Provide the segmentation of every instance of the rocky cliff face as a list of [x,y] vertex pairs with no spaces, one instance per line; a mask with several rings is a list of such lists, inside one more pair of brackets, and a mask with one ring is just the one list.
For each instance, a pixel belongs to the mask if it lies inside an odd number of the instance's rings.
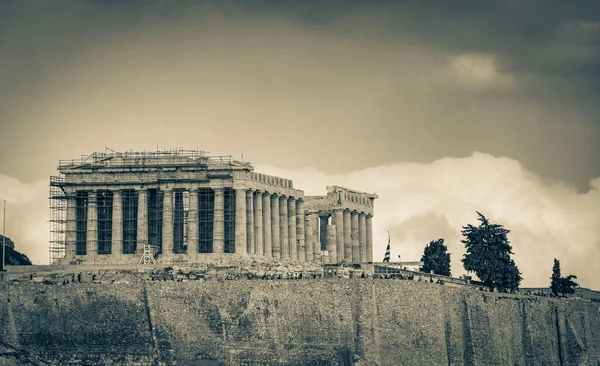
[[0,364],[36,364],[43,361],[58,365],[80,362],[91,364],[174,364],[178,361],[196,360],[196,364],[215,364],[214,359],[230,365],[477,365],[495,364],[526,365],[597,365],[600,361],[600,303],[583,300],[562,300],[481,292],[477,290],[396,280],[339,279],[335,280],[146,282],[129,284],[91,284],[47,285],[30,283],[14,285],[4,284],[0,291]]

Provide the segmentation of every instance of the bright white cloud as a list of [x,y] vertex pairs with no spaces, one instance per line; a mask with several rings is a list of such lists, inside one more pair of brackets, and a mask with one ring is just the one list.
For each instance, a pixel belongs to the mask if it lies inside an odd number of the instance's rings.
[[546,286],[555,256],[561,260],[563,274],[574,273],[579,276],[581,285],[600,289],[600,264],[591,259],[600,257],[600,191],[600,179],[592,180],[588,193],[579,193],[573,188],[560,183],[546,182],[536,175],[524,169],[517,161],[475,152],[472,156],[464,158],[444,158],[428,164],[404,163],[369,168],[351,173],[331,175],[312,169],[288,170],[270,167],[257,167],[257,171],[288,177],[307,194],[324,194],[325,186],[334,184],[378,194],[380,198],[376,201],[374,223],[374,258],[383,258],[387,237],[387,230],[391,231],[393,244],[392,257],[402,256],[402,260],[418,260],[422,254],[423,248],[429,241],[441,237],[445,238],[452,256],[452,269],[454,276],[464,273],[460,260],[464,252],[460,230],[466,223],[478,224],[475,210],[484,213],[490,220],[501,224],[512,231],[509,238],[512,242],[515,260],[524,276],[523,286]]
[[49,231],[48,220],[49,216],[48,199],[48,183],[44,181],[32,183],[24,183],[15,178],[0,174],[0,200],[6,200],[6,234],[15,244],[15,249],[28,255],[32,262],[44,264],[48,262],[48,245]]
[[[402,256],[403,260],[418,260],[426,244],[432,239],[444,238],[452,255],[452,269],[454,276],[464,273],[460,259],[464,253],[460,232],[462,226],[471,223],[476,224],[476,210],[511,230],[510,237],[515,253],[514,258],[524,277],[523,286],[547,286],[554,257],[561,259],[563,274],[574,273],[579,277],[582,286],[600,289],[600,264],[595,259],[600,257],[600,178],[592,180],[588,192],[579,193],[572,187],[556,182],[547,182],[525,169],[515,160],[475,152],[472,156],[464,158],[444,158],[428,164],[402,163],[369,168],[344,174],[327,174],[313,168],[291,170],[267,166],[257,166],[256,171],[292,179],[296,187],[304,190],[307,195],[324,194],[326,185],[338,185],[378,194],[380,198],[376,201],[374,223],[374,258],[383,258],[389,229],[392,236],[392,257]],[[18,249],[23,251],[35,262],[47,263],[48,222],[47,181],[28,184],[0,174],[0,199],[4,198],[8,200],[7,233],[14,241]]]

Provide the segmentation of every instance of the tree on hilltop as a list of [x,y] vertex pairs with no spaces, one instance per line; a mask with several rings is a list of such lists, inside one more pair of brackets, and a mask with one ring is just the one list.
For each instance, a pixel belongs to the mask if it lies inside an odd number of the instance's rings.
[[450,265],[450,253],[447,252],[447,247],[444,243],[444,239],[440,238],[440,239],[432,241],[424,248],[424,253],[421,259],[423,265],[420,269],[421,272],[429,273],[432,271],[436,274],[448,276],[451,276]]
[[564,296],[567,294],[571,294],[575,292],[575,287],[579,287],[579,284],[574,281],[573,280],[573,279],[577,279],[577,276],[573,275],[568,275],[568,276],[561,278],[561,292]]
[[5,244],[5,265],[30,265],[32,264],[30,260],[26,255],[15,250],[15,245],[13,241],[8,237],[4,237],[0,234],[0,251],[3,249],[1,248],[3,241]]
[[465,244],[466,252],[462,260],[465,270],[475,272],[484,285],[492,289],[496,288],[500,291],[512,290],[517,289],[522,279],[521,274],[511,256],[513,254],[511,245],[507,237],[510,230],[505,229],[502,225],[490,223],[488,219],[482,214],[478,212],[478,220],[482,223],[478,226],[468,225],[463,227],[462,234],[466,239],[460,241]]
[[573,280],[578,278],[571,274],[565,277],[561,277],[560,261],[555,258],[553,268],[551,279],[551,288],[553,295],[557,296],[559,292],[564,296],[567,294],[571,294],[575,292],[574,288],[580,285]]
[[561,290],[561,275],[560,262],[555,257],[552,271],[551,282],[551,290],[553,294],[553,295],[557,296],[558,294]]

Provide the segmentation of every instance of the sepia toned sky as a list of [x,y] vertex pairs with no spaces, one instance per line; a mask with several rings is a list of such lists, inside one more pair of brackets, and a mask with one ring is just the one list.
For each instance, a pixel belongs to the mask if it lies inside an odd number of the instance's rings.
[[510,229],[517,264],[523,273],[525,286],[547,286],[554,257],[560,258],[565,273],[576,273],[584,286],[600,288],[600,255],[600,31],[600,3],[596,1],[513,1],[174,1],[71,1],[0,1],[0,197],[9,200],[8,234],[34,261],[47,262],[48,176],[56,173],[57,161],[105,149],[136,150],[177,147],[196,148],[251,161],[259,171],[289,177],[308,194],[324,194],[325,185],[338,184],[379,194],[375,219],[376,259],[383,256],[388,229],[392,233],[392,257],[418,261],[427,242],[444,236],[452,254],[452,274],[462,275],[460,227],[476,221],[476,209]]

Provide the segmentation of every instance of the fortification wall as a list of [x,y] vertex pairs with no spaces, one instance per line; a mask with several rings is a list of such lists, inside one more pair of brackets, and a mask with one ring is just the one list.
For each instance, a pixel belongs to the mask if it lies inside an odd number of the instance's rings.
[[422,365],[426,364],[473,365],[502,364],[525,365],[573,365],[582,364],[597,365],[600,361],[600,303],[586,300],[563,300],[482,292],[472,289],[396,280],[337,279],[327,280],[146,282],[104,285],[87,283],[49,286],[31,283],[13,285],[3,284],[0,290],[0,361],[9,364],[34,364],[41,359],[63,365],[78,362],[113,364],[151,363],[173,364],[176,360],[211,359],[234,365],[309,365],[322,364],[349,365],[357,360],[362,365]]

